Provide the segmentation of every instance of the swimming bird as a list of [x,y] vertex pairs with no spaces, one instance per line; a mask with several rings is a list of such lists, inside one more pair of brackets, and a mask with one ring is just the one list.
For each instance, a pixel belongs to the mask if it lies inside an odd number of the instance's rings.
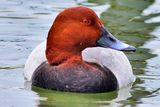
[[31,53],[26,62],[25,67],[24,75],[27,81],[31,81],[32,85],[47,89],[63,91],[91,93],[112,91],[126,86],[134,82],[135,81],[135,77],[133,73],[131,65],[125,54],[121,51],[135,51],[136,49],[135,47],[127,44],[119,40],[112,35],[104,26],[100,19],[92,9],[82,6],[68,8],[59,13],[53,23],[48,33],[48,36],[46,40],[35,48]]

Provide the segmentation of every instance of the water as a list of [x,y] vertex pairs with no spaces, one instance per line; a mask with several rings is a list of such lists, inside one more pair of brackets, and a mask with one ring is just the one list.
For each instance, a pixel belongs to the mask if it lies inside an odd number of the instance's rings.
[[[72,0],[68,1],[62,0],[14,0],[1,0],[0,3],[0,100],[0,105],[3,107],[34,107],[38,106],[45,107],[51,106],[80,107],[88,106],[102,107],[111,106],[115,107],[120,106],[124,106],[131,107],[129,106],[148,107],[159,107],[160,105],[160,59],[160,0],[100,0],[87,0],[89,1],[81,0]],[[94,94],[85,94],[69,93],[45,90],[40,88],[34,87],[30,90],[30,88],[26,86],[23,76],[23,70],[24,64],[29,54],[33,49],[36,45],[43,41],[46,37],[49,29],[54,19],[58,13],[66,7],[76,6],[79,5],[84,5],[94,9],[101,18],[106,27],[118,38],[124,41],[137,47],[138,48],[136,53],[126,53],[132,64],[134,71],[134,73],[137,77],[136,81],[132,87],[127,87],[123,89],[116,91],[108,93]]]

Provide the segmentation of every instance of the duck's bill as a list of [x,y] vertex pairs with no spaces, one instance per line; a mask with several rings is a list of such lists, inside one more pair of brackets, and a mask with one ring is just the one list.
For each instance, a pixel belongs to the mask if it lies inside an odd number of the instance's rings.
[[103,47],[110,48],[121,51],[136,51],[136,48],[133,46],[127,44],[115,38],[108,30],[103,27],[102,29],[102,33],[101,36],[97,42],[97,45]]

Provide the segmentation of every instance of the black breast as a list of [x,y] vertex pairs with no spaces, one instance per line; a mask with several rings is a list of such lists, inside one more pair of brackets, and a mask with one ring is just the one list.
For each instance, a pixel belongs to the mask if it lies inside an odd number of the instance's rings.
[[78,62],[79,63],[73,63],[68,66],[57,66],[49,65],[48,63],[44,62],[37,68],[32,77],[32,85],[33,85],[44,88],[49,89],[62,91],[79,92],[93,93],[100,92],[106,92],[116,90],[118,86],[116,77],[114,75],[109,69],[100,67],[100,66],[95,65],[91,64]]

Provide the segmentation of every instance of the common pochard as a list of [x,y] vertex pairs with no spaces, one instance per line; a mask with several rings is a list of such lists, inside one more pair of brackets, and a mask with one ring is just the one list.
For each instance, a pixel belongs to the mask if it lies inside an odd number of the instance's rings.
[[105,28],[100,19],[92,9],[82,6],[76,7],[68,8],[63,11],[59,13],[49,31],[48,35],[47,40],[42,43],[35,48],[30,55],[26,62],[24,75],[27,80],[32,82],[32,85],[48,89],[63,91],[80,92],[87,92],[91,93],[100,92],[106,92],[111,91],[127,86],[135,81],[135,77],[133,74],[132,68],[130,63],[126,56],[122,51],[134,51],[137,49],[132,46],[122,42],[117,39]]

